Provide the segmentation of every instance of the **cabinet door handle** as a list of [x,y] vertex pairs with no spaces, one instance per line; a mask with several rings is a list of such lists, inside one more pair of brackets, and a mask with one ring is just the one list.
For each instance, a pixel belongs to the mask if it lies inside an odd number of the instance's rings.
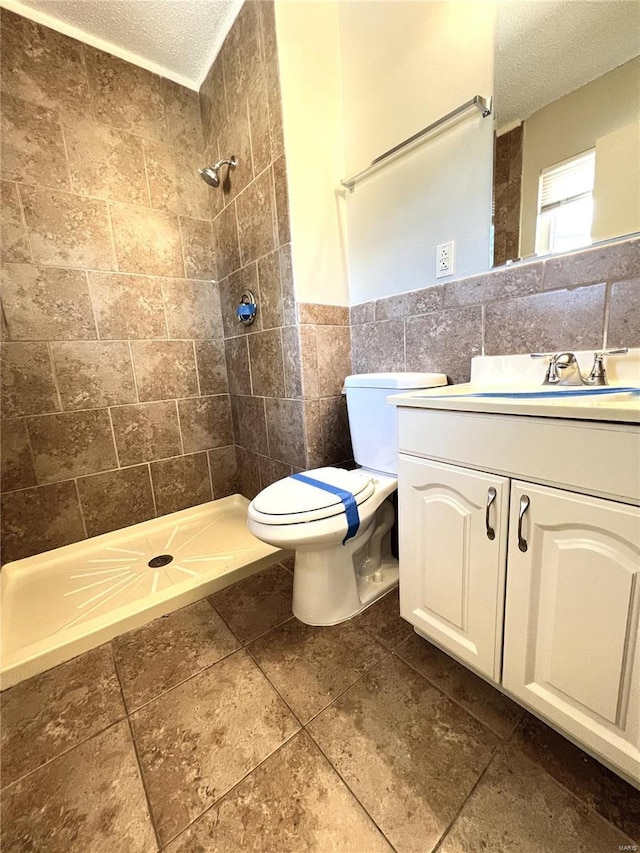
[[520,499],[518,523],[518,529],[517,533],[518,537],[518,547],[521,552],[526,552],[528,549],[528,545],[522,534],[523,522],[524,516],[530,504],[530,498],[526,495],[522,495]]
[[486,533],[489,540],[495,540],[495,529],[490,525],[489,520],[490,509],[497,496],[496,489],[493,487],[488,488],[485,518]]

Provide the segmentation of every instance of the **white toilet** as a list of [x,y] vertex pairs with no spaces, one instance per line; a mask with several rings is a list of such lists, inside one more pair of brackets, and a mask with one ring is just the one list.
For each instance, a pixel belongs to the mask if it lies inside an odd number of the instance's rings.
[[395,512],[391,498],[397,487],[397,433],[395,408],[386,403],[387,396],[402,390],[428,388],[447,384],[446,375],[423,373],[382,373],[348,376],[345,381],[349,422],[355,461],[361,466],[354,470],[326,467],[285,478],[269,486],[258,494],[248,507],[248,528],[256,537],[271,545],[295,551],[293,613],[301,622],[325,627],[349,619],[369,606],[398,582],[398,561],[391,553],[390,532],[395,520]]

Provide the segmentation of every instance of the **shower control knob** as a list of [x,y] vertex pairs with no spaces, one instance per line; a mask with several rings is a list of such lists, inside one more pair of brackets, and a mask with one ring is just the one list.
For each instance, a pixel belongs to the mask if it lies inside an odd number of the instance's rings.
[[242,295],[236,313],[238,321],[244,325],[250,325],[254,323],[257,312],[257,306],[255,298],[251,291],[245,291]]

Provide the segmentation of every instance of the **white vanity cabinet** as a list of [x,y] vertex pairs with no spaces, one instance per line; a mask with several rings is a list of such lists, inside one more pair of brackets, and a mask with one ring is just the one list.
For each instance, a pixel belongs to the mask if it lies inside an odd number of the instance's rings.
[[499,680],[500,673],[509,492],[509,479],[401,455],[399,466],[400,549],[403,564],[412,570],[404,572],[400,587],[401,615],[438,643],[493,680]]
[[[509,542],[502,683],[505,689],[560,728],[628,773],[640,780],[640,650],[638,624],[640,597],[640,513],[637,507],[516,481],[512,485],[510,528],[514,534]],[[521,523],[521,551],[518,542],[520,504],[527,507]]]
[[399,478],[400,584],[401,613],[419,632],[493,682],[505,692],[631,780],[640,783],[640,483],[638,429],[632,424],[572,421],[403,407],[399,404]]

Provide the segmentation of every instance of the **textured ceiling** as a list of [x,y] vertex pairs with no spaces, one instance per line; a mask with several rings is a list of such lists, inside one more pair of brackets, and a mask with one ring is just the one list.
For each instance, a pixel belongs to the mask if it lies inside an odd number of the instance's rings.
[[1,0],[1,5],[24,16],[167,77],[193,89],[198,88],[219,50],[226,35],[242,4],[242,0]]
[[498,128],[526,118],[539,109],[640,54],[640,0],[573,0],[536,0],[509,0],[498,4],[496,41],[495,102]]

